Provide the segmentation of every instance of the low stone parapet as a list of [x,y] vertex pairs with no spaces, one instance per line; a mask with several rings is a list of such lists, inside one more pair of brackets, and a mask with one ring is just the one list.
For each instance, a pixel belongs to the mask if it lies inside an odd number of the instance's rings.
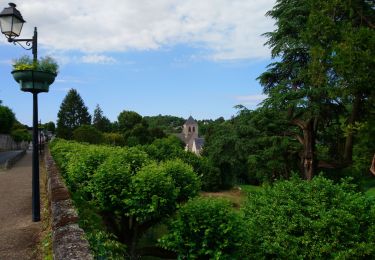
[[67,259],[71,260],[75,259],[84,260],[94,259],[90,251],[89,243],[84,236],[84,232],[78,225],[78,215],[74,207],[68,190],[64,183],[57,167],[48,149],[46,149],[45,156],[45,162],[47,174],[47,191],[50,204],[52,221],[52,240],[54,260]]

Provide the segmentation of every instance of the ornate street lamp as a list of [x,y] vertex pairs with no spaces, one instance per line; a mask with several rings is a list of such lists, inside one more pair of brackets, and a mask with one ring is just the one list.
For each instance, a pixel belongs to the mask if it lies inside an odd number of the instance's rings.
[[[0,21],[1,31],[7,38],[9,42],[17,43],[23,48],[27,50],[32,50],[34,63],[38,62],[37,61],[37,27],[34,28],[34,36],[30,39],[15,39],[20,35],[23,25],[25,21],[22,17],[21,13],[16,9],[16,5],[13,3],[9,3],[9,7],[4,8],[4,9],[0,14]],[[27,90],[33,94],[33,142],[32,165],[32,220],[35,222],[40,221],[40,199],[39,176],[39,166],[38,143],[38,100],[37,95],[40,91],[33,89]],[[22,46],[20,42],[25,42],[26,47]]]

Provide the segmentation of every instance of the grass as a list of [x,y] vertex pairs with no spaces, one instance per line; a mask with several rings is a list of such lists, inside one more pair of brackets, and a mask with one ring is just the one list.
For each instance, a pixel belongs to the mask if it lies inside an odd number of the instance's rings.
[[369,196],[375,197],[375,187],[369,189],[364,193]]
[[239,186],[243,192],[249,194],[251,193],[260,191],[262,188],[261,186],[249,185],[241,185]]
[[261,188],[260,186],[248,185],[239,185],[239,186],[232,188],[234,189],[224,191],[216,192],[202,192],[201,195],[207,197],[214,197],[225,198],[232,202],[233,206],[236,208],[238,208],[242,206],[248,196],[252,193],[259,191]]
[[51,216],[49,201],[47,193],[47,173],[45,168],[44,161],[40,160],[40,176],[41,180],[40,181],[41,187],[40,192],[42,204],[41,211],[42,231],[41,229],[39,244],[37,248],[37,252],[41,259],[46,260],[53,260],[52,239]]
[[365,178],[362,182],[362,185],[361,185],[366,195],[372,196],[375,197],[375,177],[373,176]]

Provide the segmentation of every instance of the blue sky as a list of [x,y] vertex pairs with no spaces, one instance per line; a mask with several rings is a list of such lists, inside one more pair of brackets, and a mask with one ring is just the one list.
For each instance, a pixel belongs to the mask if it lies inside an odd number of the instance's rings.
[[[263,99],[262,90],[256,79],[270,62],[269,50],[262,45],[266,39],[259,35],[273,29],[273,21],[264,16],[265,12],[273,7],[274,1],[268,0],[257,1],[237,0],[209,0],[205,1],[189,0],[182,1],[174,0],[110,1],[83,0],[78,3],[74,1],[40,1],[18,1],[17,6],[26,21],[21,37],[26,39],[32,35],[33,26],[37,26],[39,34],[39,56],[51,55],[57,59],[60,65],[60,72],[49,93],[39,94],[39,117],[43,122],[56,121],[59,107],[68,90],[72,88],[77,89],[91,114],[98,103],[105,114],[111,121],[115,121],[119,113],[124,110],[132,110],[146,116],[162,114],[180,116],[186,118],[190,115],[198,119],[214,119],[222,116],[229,118],[236,113],[234,106],[240,104],[253,108]],[[0,42],[0,100],[14,111],[18,120],[25,124],[32,125],[32,95],[21,91],[11,76],[11,60],[31,52],[8,43],[2,38]],[[3,1],[0,9],[8,4]]]

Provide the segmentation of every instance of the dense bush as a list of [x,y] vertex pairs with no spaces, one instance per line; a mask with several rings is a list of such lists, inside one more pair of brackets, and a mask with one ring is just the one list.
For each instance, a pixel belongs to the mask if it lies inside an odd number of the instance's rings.
[[[145,250],[137,249],[137,242],[148,229],[157,224],[175,212],[179,204],[197,195],[200,188],[199,178],[190,166],[179,160],[171,160],[159,163],[153,160],[142,150],[138,147],[126,148],[83,144],[62,140],[56,140],[51,143],[51,151],[60,167],[81,214],[84,214],[87,220],[83,223],[84,227],[88,223],[98,226],[94,229],[89,227],[91,245],[95,247],[102,243],[95,240],[97,238],[104,239],[108,238],[107,244],[120,250],[116,243],[112,243],[113,237],[126,246],[127,255],[134,257],[144,254],[149,254]],[[100,252],[108,257],[115,252],[104,253],[109,248],[100,246],[99,248],[94,248],[94,252]],[[112,239],[105,235],[98,237],[92,234],[96,232],[112,233]],[[99,226],[97,222],[105,224],[104,228]],[[159,247],[158,252],[163,251]]]
[[215,191],[220,189],[221,185],[221,178],[219,169],[213,166],[213,165],[207,158],[198,156],[192,152],[188,152],[184,151],[182,142],[177,137],[173,136],[168,136],[170,137],[155,140],[152,144],[144,146],[143,145],[143,149],[149,154],[151,158],[158,161],[162,161],[174,159],[179,159],[183,161],[183,162],[192,166],[195,172],[199,175],[201,179],[202,189],[206,191]]
[[252,194],[244,210],[246,220],[249,226],[249,241],[245,247],[245,255],[250,259],[338,259],[375,258],[375,212],[374,201],[368,198],[364,194],[356,192],[353,186],[345,182],[337,184],[322,177],[317,177],[310,181],[303,181],[297,178],[293,178],[289,181],[282,181],[275,183],[273,187],[266,187],[259,192]]
[[70,156],[68,159],[69,162],[66,168],[66,171],[64,176],[69,187],[73,191],[79,190],[84,191],[88,185],[91,178],[95,171],[113,151],[115,150],[109,147],[93,146],[82,146],[78,153],[72,153],[68,155]]
[[89,125],[82,125],[73,131],[73,138],[75,141],[82,142],[86,142],[92,144],[99,144],[103,142],[104,140],[103,134],[93,126]]
[[116,146],[124,146],[125,144],[125,140],[123,135],[119,133],[103,133],[103,139],[105,144]]
[[177,159],[178,160],[167,161],[162,164],[163,170],[174,180],[175,186],[178,190],[178,194],[177,199],[180,202],[187,201],[188,199],[196,196],[200,190],[201,186],[199,178],[191,166]]
[[176,252],[179,259],[238,259],[240,250],[241,244],[245,237],[245,231],[243,223],[238,212],[235,212],[228,201],[222,199],[206,198],[201,197],[188,202],[178,211],[176,216],[169,225],[170,233],[160,239],[160,243],[163,247]]

